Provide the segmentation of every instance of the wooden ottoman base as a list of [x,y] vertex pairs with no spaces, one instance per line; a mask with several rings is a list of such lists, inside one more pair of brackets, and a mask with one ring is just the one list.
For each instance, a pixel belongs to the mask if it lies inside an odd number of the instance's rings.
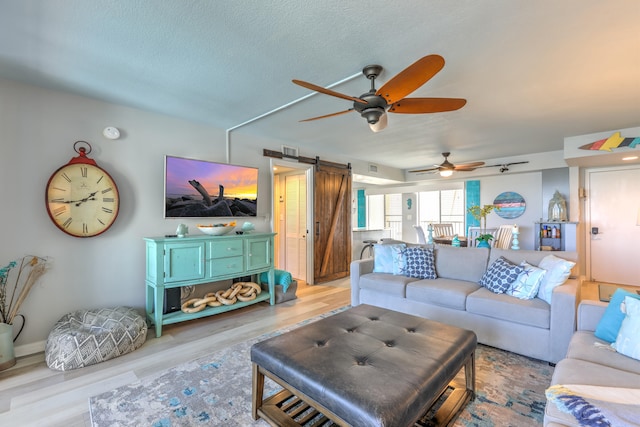
[[[253,363],[253,386],[252,415],[254,419],[262,418],[274,427],[304,427],[308,426],[321,427],[337,425],[338,426],[349,426],[351,425],[326,408],[303,393],[294,389],[283,381],[257,365]],[[475,399],[475,358],[473,352],[465,363],[463,368],[465,372],[465,383],[460,383],[454,380],[439,394],[434,406],[439,405],[434,414],[431,407],[415,424],[416,427],[431,426],[452,426],[457,418],[469,401]],[[282,386],[283,390],[266,399],[263,398],[265,376]]]

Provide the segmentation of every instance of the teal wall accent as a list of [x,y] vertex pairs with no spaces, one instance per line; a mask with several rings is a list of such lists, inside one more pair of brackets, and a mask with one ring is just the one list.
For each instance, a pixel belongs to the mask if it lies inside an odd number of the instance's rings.
[[465,182],[466,200],[466,206],[465,210],[466,214],[466,228],[473,226],[475,227],[480,226],[479,221],[474,218],[469,212],[468,214],[468,209],[472,206],[480,204],[480,180],[471,180]]
[[357,189],[357,227],[362,228],[366,227],[366,204],[365,189]]

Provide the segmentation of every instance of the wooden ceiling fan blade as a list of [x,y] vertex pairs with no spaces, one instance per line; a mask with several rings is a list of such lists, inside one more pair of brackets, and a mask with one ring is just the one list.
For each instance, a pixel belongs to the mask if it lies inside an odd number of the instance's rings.
[[514,162],[498,164],[488,165],[481,166],[482,168],[495,167],[507,167],[512,165],[523,164],[529,163],[529,161],[521,161],[517,162]]
[[428,55],[418,60],[395,76],[382,86],[376,93],[384,98],[388,104],[392,104],[399,100],[404,98],[413,92],[428,81],[444,67],[445,59],[438,55]]
[[407,172],[411,173],[417,173],[428,172],[432,172],[439,171],[440,167],[434,167],[434,168],[415,170],[411,170]]
[[304,122],[313,121],[315,120],[327,118],[344,114],[348,113],[354,110],[355,109],[351,108],[350,109],[343,111],[338,112],[325,115],[306,119],[302,120],[300,120],[300,122]]
[[292,83],[296,84],[306,88],[312,90],[332,96],[352,101],[367,104],[367,102],[359,98],[347,95],[328,89],[322,87],[314,84],[299,80],[293,78]]
[[483,166],[485,162],[473,162],[471,163],[463,164],[455,166],[455,170],[458,171],[472,171],[479,167]]
[[388,112],[406,114],[417,114],[453,111],[457,110],[463,107],[468,102],[464,99],[456,98],[404,98],[391,105]]

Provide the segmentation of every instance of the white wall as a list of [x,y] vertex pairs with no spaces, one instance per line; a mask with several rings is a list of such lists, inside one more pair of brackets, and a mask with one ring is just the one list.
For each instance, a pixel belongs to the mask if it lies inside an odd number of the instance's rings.
[[520,230],[519,241],[520,248],[524,250],[531,250],[535,248],[534,223],[542,218],[542,172],[532,172],[520,174],[500,175],[482,178],[480,185],[480,205],[493,204],[494,199],[500,194],[507,191],[514,191],[520,194],[524,199],[526,203],[526,209],[522,216],[514,219],[503,219],[494,212],[487,216],[487,227],[492,228],[510,224],[518,224]]
[[[180,220],[163,218],[163,194],[164,156],[168,154],[224,162],[226,158],[224,130],[63,93],[0,80],[0,136],[2,147],[0,158],[0,199],[3,203],[0,216],[3,232],[0,248],[0,267],[28,253],[53,258],[51,268],[32,291],[21,310],[27,319],[26,327],[16,344],[18,354],[37,351],[53,325],[63,315],[76,309],[124,305],[143,309],[145,302],[145,261],[143,237],[174,233]],[[72,146],[76,140],[87,140],[94,150],[88,155],[115,178],[121,194],[120,213],[114,225],[103,235],[84,239],[68,236],[56,228],[47,215],[44,200],[45,186],[52,173],[76,155]],[[262,157],[262,148],[280,149],[273,141],[232,135],[231,162],[259,168],[258,218],[254,221],[258,230],[270,230],[271,188],[268,158]],[[105,126],[116,126],[122,131],[123,137],[115,141],[107,140],[101,133]],[[192,234],[197,234],[197,220],[184,220]]]

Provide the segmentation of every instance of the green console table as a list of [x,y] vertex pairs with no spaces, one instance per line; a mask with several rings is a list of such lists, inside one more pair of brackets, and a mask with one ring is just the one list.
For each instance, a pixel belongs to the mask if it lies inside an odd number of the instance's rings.
[[[179,238],[173,237],[156,237],[144,238],[146,245],[146,314],[150,323],[155,325],[156,336],[161,337],[162,325],[175,323],[217,314],[268,300],[272,306],[275,302],[274,263],[274,233],[252,233],[240,235],[208,236],[208,235]],[[195,285],[257,274],[268,271],[268,292],[264,291],[253,300],[244,302],[239,301],[232,305],[216,307],[208,307],[196,313],[185,313],[181,311],[163,314],[165,289]]]

